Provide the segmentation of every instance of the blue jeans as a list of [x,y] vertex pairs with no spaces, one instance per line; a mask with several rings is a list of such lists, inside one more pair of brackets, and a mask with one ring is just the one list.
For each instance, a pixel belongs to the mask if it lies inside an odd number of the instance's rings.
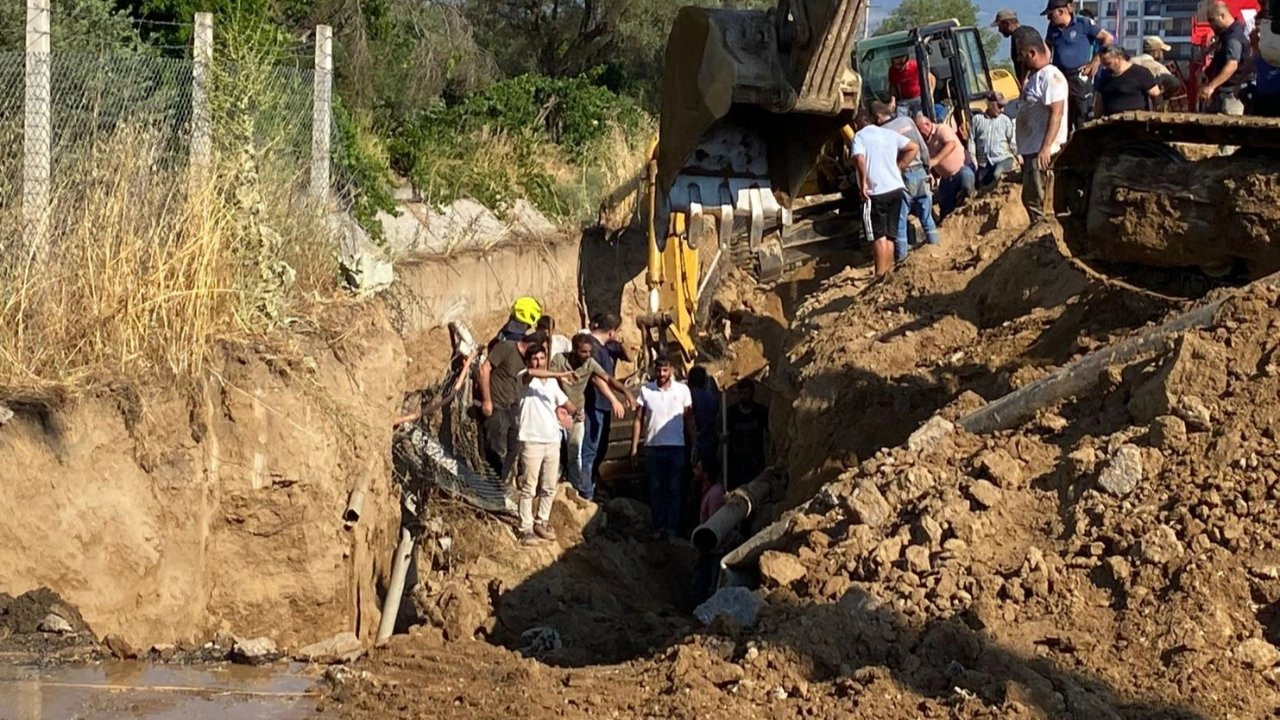
[[895,261],[900,262],[906,258],[909,246],[908,242],[907,219],[908,212],[918,218],[929,244],[936,244],[940,242],[938,231],[932,213],[932,193],[929,186],[927,171],[923,167],[907,170],[903,176],[906,192],[903,199],[903,207],[899,217],[898,233],[894,243]]
[[987,165],[978,168],[976,179],[976,186],[979,188],[986,188],[995,185],[1000,178],[1012,172],[1014,168],[1014,159],[1011,157],[1002,160],[992,165]]
[[646,446],[644,451],[646,470],[649,482],[651,514],[654,528],[674,535],[679,532],[684,470],[685,450],[683,446]]
[[964,200],[974,195],[976,179],[973,168],[965,164],[958,173],[942,181],[939,187],[938,196],[940,219],[948,215]]
[[605,454],[601,449],[602,441],[606,450],[611,418],[611,411],[590,407],[585,410],[585,432],[582,439],[580,455],[580,471],[579,482],[575,486],[581,496],[586,499],[593,499],[595,488],[595,471]]

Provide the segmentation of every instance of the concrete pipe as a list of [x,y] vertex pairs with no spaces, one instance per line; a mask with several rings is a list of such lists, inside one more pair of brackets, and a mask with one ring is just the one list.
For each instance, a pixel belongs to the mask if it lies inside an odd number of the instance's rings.
[[400,541],[394,557],[390,582],[384,602],[376,639],[378,645],[384,643],[393,633],[400,606],[403,598],[405,582],[414,547],[414,539],[408,528],[402,528]]
[[691,537],[694,547],[701,552],[712,552],[720,546],[724,538],[734,530],[742,520],[748,517],[769,495],[773,472],[772,468],[768,468],[750,482],[729,493],[723,506],[704,523],[695,528]]

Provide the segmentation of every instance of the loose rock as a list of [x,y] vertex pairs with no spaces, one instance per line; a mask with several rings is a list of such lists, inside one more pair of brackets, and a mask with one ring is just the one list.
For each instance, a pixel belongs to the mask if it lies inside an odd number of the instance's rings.
[[1258,638],[1252,638],[1240,644],[1234,652],[1235,657],[1248,667],[1257,671],[1261,671],[1269,669],[1280,662],[1280,650],[1264,639]]
[[1000,489],[987,480],[977,480],[970,485],[968,489],[968,494],[979,507],[983,509],[989,509],[996,506],[1000,501],[1002,497],[1002,493]]
[[336,635],[332,638],[302,647],[296,652],[294,657],[299,661],[323,664],[331,664],[352,662],[363,654],[364,650],[362,643],[354,633],[348,631]]
[[1187,430],[1185,422],[1179,417],[1172,415],[1163,415],[1154,419],[1149,427],[1148,438],[1149,443],[1154,447],[1167,450],[1180,448],[1185,444]]
[[64,634],[73,632],[73,628],[67,620],[58,615],[53,613],[48,613],[43,619],[40,624],[38,629],[42,632],[60,634]]
[[794,555],[773,551],[766,551],[760,556],[759,567],[762,578],[768,583],[780,587],[784,587],[804,577],[806,572],[805,567]]
[[879,527],[885,524],[891,517],[892,509],[873,481],[864,478],[858,482],[848,502],[853,519],[873,527]]
[[258,665],[272,662],[281,656],[274,642],[269,638],[263,637],[248,639],[237,639],[230,655],[230,659],[234,662],[245,664]]
[[907,448],[914,452],[926,453],[936,450],[947,436],[954,432],[955,428],[953,423],[940,416],[934,416],[911,434],[907,441]]
[[1131,444],[1124,444],[1119,447],[1111,461],[1099,476],[1098,483],[1103,490],[1117,497],[1122,497],[1133,491],[1141,480],[1143,476],[1142,453],[1140,448]]
[[764,602],[759,595],[743,587],[722,587],[710,598],[695,609],[694,616],[705,625],[711,625],[718,617],[725,616],[731,619],[740,626],[746,628],[754,626]]

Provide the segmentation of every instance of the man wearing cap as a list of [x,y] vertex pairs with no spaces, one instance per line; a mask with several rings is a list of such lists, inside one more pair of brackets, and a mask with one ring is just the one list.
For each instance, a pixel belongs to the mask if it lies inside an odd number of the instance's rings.
[[987,103],[983,113],[974,115],[972,121],[972,134],[978,168],[976,179],[977,189],[983,190],[996,184],[1001,177],[1010,173],[1014,168],[1017,151],[1014,123],[1003,111],[1006,102],[1002,93],[992,92],[987,95]]
[[1023,66],[1016,50],[1016,40],[1012,38],[1021,25],[1016,12],[1011,9],[1002,9],[997,12],[991,27],[996,28],[1001,35],[1006,38],[1011,38],[1010,54],[1015,76],[1019,85],[1024,82],[1026,75],[1026,70]]
[[1143,41],[1143,53],[1133,56],[1131,62],[1142,67],[1151,72],[1160,88],[1162,99],[1165,103],[1182,92],[1182,82],[1168,68],[1164,63],[1164,54],[1173,48],[1158,36],[1146,36]]
[[1015,131],[1017,151],[1022,158],[1023,168],[1022,178],[1023,182],[1022,199],[1032,225],[1046,218],[1045,205],[1051,159],[1067,140],[1066,107],[1069,97],[1068,81],[1059,69],[1051,63],[1048,47],[1038,32],[1032,31],[1019,35],[1018,52],[1030,72],[1022,88]]
[[1227,6],[1216,2],[1208,11],[1208,20],[1215,33],[1215,43],[1213,58],[1205,72],[1207,82],[1201,87],[1198,98],[1202,109],[1208,112],[1243,116],[1244,108],[1240,92],[1249,75],[1251,49],[1244,23],[1235,19]]
[[1082,123],[1088,120],[1092,104],[1092,88],[1091,79],[1097,69],[1098,61],[1092,54],[1095,44],[1103,46],[1112,44],[1115,40],[1109,32],[1090,20],[1075,15],[1074,6],[1070,0],[1049,0],[1043,14],[1049,18],[1049,26],[1043,38],[1051,53],[1052,63],[1066,77],[1070,93],[1067,110],[1068,131],[1073,131]]

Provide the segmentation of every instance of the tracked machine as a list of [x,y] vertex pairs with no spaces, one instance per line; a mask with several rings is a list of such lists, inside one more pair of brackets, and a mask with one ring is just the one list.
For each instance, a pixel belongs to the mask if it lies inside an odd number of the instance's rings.
[[[1258,277],[1280,270],[1280,121],[1273,118],[1182,113],[1129,112],[1089,123],[1075,133],[1055,162],[1053,202],[1068,247],[1083,259],[1160,268],[1199,268],[1211,275],[1235,273]],[[1280,22],[1272,15],[1257,18],[1260,53],[1269,63],[1280,64]]]

